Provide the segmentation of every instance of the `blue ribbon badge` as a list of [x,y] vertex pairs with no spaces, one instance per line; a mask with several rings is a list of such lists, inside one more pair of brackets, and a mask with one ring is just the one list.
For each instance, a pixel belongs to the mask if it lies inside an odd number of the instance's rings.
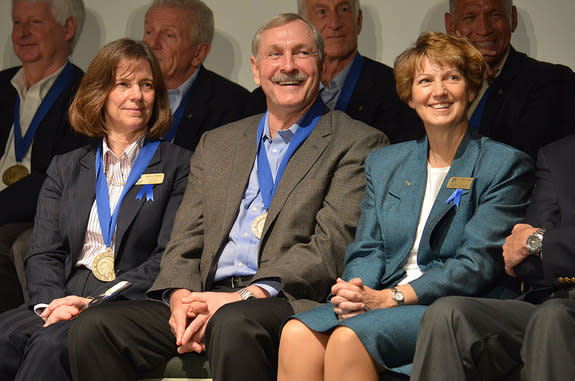
[[458,207],[461,199],[462,191],[464,190],[460,189],[456,189],[446,201],[445,204],[449,204],[452,200],[456,207]]
[[136,200],[141,200],[145,193],[146,197],[146,201],[154,201],[153,190],[153,185],[151,184],[144,184],[140,190],[136,197]]

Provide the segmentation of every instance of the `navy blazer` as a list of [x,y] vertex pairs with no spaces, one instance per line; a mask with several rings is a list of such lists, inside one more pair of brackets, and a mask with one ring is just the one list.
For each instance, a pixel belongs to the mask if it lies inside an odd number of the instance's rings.
[[541,289],[527,298],[534,301],[548,294],[555,289],[566,286],[573,286],[575,282],[575,157],[573,153],[575,149],[575,134],[541,148],[538,154],[536,187],[526,217],[526,222],[534,226],[547,228],[543,241],[543,262],[536,257],[528,257],[514,269],[517,276],[530,285]]
[[566,66],[556,65],[535,60],[522,53],[515,51],[511,46],[508,58],[500,74],[490,86],[487,102],[481,119],[479,131],[480,134],[513,146],[527,153],[535,160],[537,150],[544,145],[575,132],[575,74]]
[[[40,303],[48,303],[54,299],[69,295],[65,285],[70,279],[82,249],[91,208],[95,199],[96,179],[95,162],[96,146],[86,146],[55,158],[48,169],[47,178],[41,190],[30,249],[25,264],[31,306]],[[153,191],[154,201],[146,201],[146,196],[137,201],[136,197],[142,186],[134,185],[127,193],[120,207],[115,235],[115,259],[116,281],[127,280],[134,285],[123,295],[133,299],[143,299],[145,291],[149,288],[159,271],[161,257],[170,235],[175,215],[185,189],[189,167],[190,152],[164,141],[160,145],[144,173],[164,173],[164,183],[155,185]],[[104,290],[95,290],[92,295],[97,294]],[[114,282],[103,288],[109,288]]]
[[[34,218],[38,196],[40,189],[45,178],[45,173],[52,158],[56,155],[64,153],[89,143],[91,139],[77,133],[70,126],[67,115],[69,106],[75,94],[83,75],[82,70],[73,65],[73,79],[63,91],[40,124],[35,134],[31,155],[31,174],[13,185],[0,192],[0,225],[15,222],[32,221]],[[20,67],[15,67],[0,72],[0,116],[0,156],[4,155],[7,140],[13,124],[15,104],[18,94],[10,82]]]
[[253,114],[251,110],[251,93],[241,86],[207,69],[203,65],[199,67],[198,75],[189,91],[190,95],[186,104],[183,116],[174,139],[174,143],[189,150],[194,151],[201,137],[204,132]]
[[[501,246],[514,225],[523,218],[534,179],[534,169],[530,158],[522,152],[480,136],[470,129],[460,145],[425,225],[418,251],[417,262],[424,274],[410,283],[421,304],[429,305],[438,297],[449,295],[485,295],[490,293],[504,273],[501,254]],[[370,154],[366,162],[367,186],[355,242],[348,247],[343,278],[348,280],[359,276],[367,286],[377,289],[388,288],[397,284],[405,275],[404,266],[414,243],[427,181],[427,161],[428,143],[426,139],[387,146]],[[463,191],[459,205],[447,201],[455,190],[445,187],[451,177],[472,177],[473,181],[471,188]]]

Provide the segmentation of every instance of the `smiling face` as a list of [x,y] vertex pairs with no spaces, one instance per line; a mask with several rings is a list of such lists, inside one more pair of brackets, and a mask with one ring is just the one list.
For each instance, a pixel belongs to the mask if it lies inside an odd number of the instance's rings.
[[282,112],[292,113],[302,111],[313,104],[318,95],[321,70],[321,62],[312,31],[302,20],[296,20],[280,26],[266,30],[262,33],[256,57],[251,57],[252,70],[256,84],[261,86],[266,95],[268,110],[273,113]]
[[194,24],[195,14],[191,9],[178,7],[160,7],[151,9],[146,18],[143,41],[151,48],[159,63],[168,89],[174,89],[180,86],[194,71],[203,61],[203,57],[198,57],[199,50],[207,43],[199,44],[193,44],[191,40],[191,29]]
[[107,97],[104,107],[104,117],[106,129],[108,133],[131,134],[137,134],[146,130],[153,111],[155,94],[152,72],[149,63],[143,60],[134,61],[132,60],[123,60],[118,65],[116,72],[116,80],[110,92]]
[[442,65],[424,56],[415,71],[412,86],[412,95],[408,103],[417,113],[422,120],[427,131],[439,127],[467,128],[467,120],[466,115],[469,104],[473,101],[475,94],[469,91],[463,74],[456,67]]
[[306,19],[312,23],[320,33],[324,40],[325,44],[325,53],[327,58],[347,58],[354,54],[357,50],[358,45],[357,40],[362,27],[362,15],[361,10],[354,10],[354,0],[308,0],[305,2],[306,10]]
[[503,59],[509,47],[512,33],[516,29],[517,23],[517,12],[511,0],[456,0],[455,5],[454,14],[445,14],[446,29],[448,33],[465,37],[481,52],[486,62],[492,69],[497,68]]
[[28,64],[39,63],[49,66],[53,64],[60,66],[64,63],[68,55],[69,48],[69,44],[74,35],[73,26],[68,22],[64,27],[58,24],[52,13],[51,5],[44,3],[15,2],[12,11],[12,19],[13,23],[12,34],[12,39],[14,50],[16,55],[24,65]]

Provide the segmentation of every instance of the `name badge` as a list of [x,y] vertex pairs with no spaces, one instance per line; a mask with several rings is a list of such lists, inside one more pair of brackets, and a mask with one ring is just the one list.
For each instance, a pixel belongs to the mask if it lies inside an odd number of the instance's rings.
[[474,178],[470,177],[451,177],[448,182],[447,187],[449,189],[458,189],[469,190],[471,187]]
[[158,184],[162,184],[164,180],[164,174],[162,173],[152,173],[150,174],[142,174],[140,178],[138,180],[135,185],[146,185],[148,184],[153,185]]

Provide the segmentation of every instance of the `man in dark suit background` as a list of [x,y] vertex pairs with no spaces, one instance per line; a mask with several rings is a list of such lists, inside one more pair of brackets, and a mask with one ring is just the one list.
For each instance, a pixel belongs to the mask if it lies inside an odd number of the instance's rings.
[[513,146],[524,151],[535,158],[539,147],[575,132],[575,111],[573,107],[575,100],[575,74],[567,67],[538,61],[514,49],[511,45],[511,36],[517,25],[518,19],[517,10],[511,0],[450,0],[450,10],[445,15],[445,24],[447,32],[465,37],[483,54],[488,67],[487,76],[482,89],[471,106],[468,115],[471,125],[478,130],[481,134]]
[[[75,93],[83,74],[79,68],[69,62],[68,58],[81,32],[84,20],[84,6],[82,0],[52,1],[48,0],[33,2],[14,0],[12,10],[13,29],[12,34],[13,48],[22,65],[0,72],[0,172],[2,179],[0,187],[0,313],[22,303],[26,288],[23,270],[23,260],[26,253],[39,192],[48,166],[53,156],[66,152],[86,143],[87,139],[76,133],[70,127],[67,115],[68,107]],[[12,247],[18,239],[25,248],[14,252],[14,266],[10,258]]]
[[160,64],[165,83],[168,89],[170,105],[174,119],[171,129],[166,136],[167,140],[193,151],[198,143],[203,132],[244,117],[251,114],[250,93],[239,85],[205,68],[202,64],[209,54],[214,33],[214,16],[210,8],[200,0],[155,0],[147,11],[145,22],[143,41],[151,47]]
[[525,223],[516,225],[503,246],[503,254],[506,272],[512,276],[516,276],[532,288],[518,300],[496,300],[473,298],[446,298],[433,304],[424,315],[417,343],[412,380],[457,380],[502,379],[516,371],[523,363],[527,381],[571,379],[575,373],[573,358],[575,351],[575,236],[575,177],[575,134],[544,147],[539,150],[536,186],[532,202],[528,209]]
[[69,338],[72,374],[76,381],[110,379],[137,380],[141,374],[179,353],[206,351],[214,380],[275,380],[279,334],[283,321],[292,314],[316,306],[326,298],[335,279],[342,271],[345,248],[353,239],[365,186],[364,161],[367,154],[387,141],[382,133],[338,111],[330,112],[318,98],[323,54],[323,40],[311,24],[295,14],[283,14],[272,19],[259,30],[252,43],[253,55],[251,59],[255,82],[263,88],[267,103],[267,113],[247,118],[204,134],[191,160],[188,186],[174,224],[173,234],[163,256],[160,274],[147,295],[157,301],[120,302],[83,312],[72,326]]

